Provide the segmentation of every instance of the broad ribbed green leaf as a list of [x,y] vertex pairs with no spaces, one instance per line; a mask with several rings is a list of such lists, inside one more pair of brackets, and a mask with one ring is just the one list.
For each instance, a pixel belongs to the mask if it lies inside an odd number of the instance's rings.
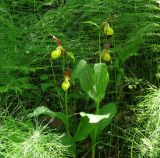
[[98,63],[93,65],[92,64],[88,64],[83,60],[81,60],[76,68],[74,72],[74,77],[72,78],[79,78],[81,87],[95,102],[99,102],[104,98],[105,92],[109,79],[108,71],[107,68],[106,64],[102,63]]
[[83,117],[88,117],[89,121],[89,123],[97,123],[104,119],[109,118],[110,114],[102,115],[89,114],[84,112],[82,112],[79,114]]
[[88,137],[89,134],[91,137],[92,138],[94,130],[96,130],[96,133],[97,135],[101,133],[103,129],[109,125],[112,119],[115,115],[117,110],[116,109],[116,105],[114,103],[110,103],[101,108],[99,112],[99,115],[84,113],[86,112],[81,112],[80,115],[82,116],[80,121],[78,129],[75,134],[74,136],[74,140],[76,141],[80,141],[83,140]]
[[71,77],[72,79],[73,80],[78,78],[81,73],[85,68],[87,64],[88,63],[84,60],[80,60],[73,72]]
[[27,116],[31,117],[35,117],[40,115],[43,114],[49,115],[50,117],[54,117],[59,119],[64,122],[65,126],[68,127],[69,125],[68,119],[64,113],[58,112],[54,112],[49,109],[48,108],[44,106],[41,106],[37,108],[32,112],[34,113],[31,113]]
[[94,124],[89,123],[89,119],[86,117],[81,117],[81,118],[78,129],[75,134],[74,136],[74,140],[77,141],[81,141],[88,137],[89,134],[92,133],[93,129],[95,128]]
[[117,112],[116,104],[114,103],[110,103],[106,105],[101,108],[99,112],[100,115],[105,115],[109,114],[109,117],[107,118],[105,118],[99,122],[98,122],[96,126],[97,126],[97,134],[100,134],[103,129],[108,126],[111,122],[111,121],[116,114]]
[[105,95],[105,91],[108,84],[109,78],[109,76],[106,64],[102,63],[98,63],[94,65],[94,78],[95,76],[94,86],[96,90],[96,96],[95,94],[96,100],[100,102],[104,97]]

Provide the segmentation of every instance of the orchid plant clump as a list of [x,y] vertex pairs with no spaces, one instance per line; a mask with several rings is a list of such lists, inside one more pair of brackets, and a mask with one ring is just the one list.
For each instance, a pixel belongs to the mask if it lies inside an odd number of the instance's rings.
[[[63,71],[64,79],[61,86],[65,94],[64,97],[64,106],[65,112],[54,112],[48,109],[47,107],[43,106],[36,108],[33,113],[29,114],[29,116],[33,117],[37,116],[41,114],[46,114],[52,117],[60,119],[63,122],[66,129],[67,135],[72,141],[71,145],[75,147],[75,142],[81,141],[85,139],[89,136],[92,141],[92,149],[91,147],[92,153],[90,157],[95,158],[95,148],[97,144],[98,136],[102,131],[106,127],[109,125],[112,119],[116,113],[116,107],[115,103],[110,103],[102,106],[101,103],[102,100],[105,96],[106,88],[108,84],[109,80],[109,76],[106,64],[101,62],[101,59],[108,62],[112,60],[109,52],[110,44],[104,46],[104,50],[99,54],[100,58],[100,62],[93,64],[89,64],[84,60],[80,60],[75,68],[72,73],[72,75],[70,71]],[[70,123],[69,119],[71,119],[68,113],[68,104],[67,93],[73,80],[74,82],[77,78],[80,82],[80,85],[83,91],[87,93],[90,98],[94,101],[95,105],[95,111],[93,114],[84,112],[83,111],[79,113],[81,117],[78,127],[75,133],[71,135],[70,128]],[[54,36],[51,37],[56,41],[58,46],[55,50],[51,52],[51,59],[56,60],[66,54],[74,60],[73,54],[68,52],[64,49],[60,40]],[[106,37],[110,37],[114,34],[113,30],[107,22],[104,22],[102,25],[104,33]],[[90,21],[86,22],[87,23],[97,26],[99,28],[99,32],[101,33],[102,27]]]

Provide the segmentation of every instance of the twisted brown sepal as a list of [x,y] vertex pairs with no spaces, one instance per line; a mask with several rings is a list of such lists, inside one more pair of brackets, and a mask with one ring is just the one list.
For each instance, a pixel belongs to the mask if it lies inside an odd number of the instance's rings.
[[62,46],[62,42],[56,37],[54,35],[50,35],[51,38],[54,39],[58,46]]
[[65,77],[70,78],[71,76],[71,71],[69,70],[65,71],[64,72],[64,78],[67,78]]
[[112,47],[112,45],[111,44],[106,42],[105,44],[104,42],[104,46],[103,44],[104,49],[108,49]]
[[63,48],[62,43],[58,38],[53,35],[49,35],[51,34],[48,35],[52,38],[50,39],[54,39],[58,46],[57,49],[59,47],[61,51],[62,55],[63,54],[65,53],[65,49]]

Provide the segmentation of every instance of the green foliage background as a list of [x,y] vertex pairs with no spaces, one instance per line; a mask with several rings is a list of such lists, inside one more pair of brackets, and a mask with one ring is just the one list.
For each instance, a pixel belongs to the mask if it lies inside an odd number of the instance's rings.
[[[61,70],[62,60],[52,62],[50,58],[50,52],[55,49],[56,45],[48,36],[52,34],[61,39],[64,47],[75,55],[76,63],[80,59],[85,59],[92,63],[98,61],[98,52],[99,42],[98,31],[96,27],[83,23],[86,21],[92,21],[100,25],[109,16],[109,22],[113,28],[115,33],[111,41],[113,48],[111,48],[111,55],[113,59],[113,65],[108,64],[110,75],[110,81],[107,95],[105,101],[109,102],[115,100],[120,105],[120,109],[125,111],[128,104],[135,104],[137,95],[143,94],[143,89],[147,87],[149,83],[159,86],[159,78],[156,78],[156,73],[159,73],[157,68],[159,63],[160,56],[159,52],[160,46],[160,2],[157,0],[83,0],[46,0],[42,1],[24,0],[1,0],[0,5],[0,30],[1,34],[0,39],[0,96],[1,106],[11,108],[11,111],[18,106],[28,109],[42,105],[47,105],[57,110],[60,106],[59,100],[61,100],[62,92],[60,88],[61,79],[63,75]],[[81,101],[80,99],[87,98],[82,95],[69,95],[70,99],[75,98],[79,99],[77,105],[85,104],[89,101]],[[66,67],[73,68],[75,63],[70,60],[66,61]],[[128,89],[127,86],[136,84],[138,89]],[[79,86],[71,89],[75,92],[79,91]],[[108,153],[108,149],[102,151],[103,155]],[[132,78],[126,82],[124,76]],[[112,147],[109,151],[109,156],[112,156]],[[76,110],[79,110],[85,106],[79,106]],[[122,154],[124,154],[121,147],[116,150],[122,150]],[[93,110],[89,107],[84,107],[90,110]],[[104,39],[103,34],[100,38]],[[103,45],[103,39],[100,44]],[[121,126],[118,122],[117,126]],[[143,82],[139,81],[141,78]]]

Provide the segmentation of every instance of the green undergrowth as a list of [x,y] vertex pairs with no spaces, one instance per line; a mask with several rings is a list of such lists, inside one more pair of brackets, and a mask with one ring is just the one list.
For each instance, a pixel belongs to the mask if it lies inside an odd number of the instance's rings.
[[130,152],[130,157],[136,157],[140,158],[144,157],[149,158],[158,158],[160,155],[160,143],[159,145],[160,139],[160,117],[159,119],[160,111],[160,91],[158,88],[154,87],[150,87],[146,92],[146,94],[142,97],[140,97],[140,102],[138,105],[131,108],[134,112],[135,115],[132,116],[133,121],[130,127],[130,128],[127,129],[126,134],[126,139],[131,142],[130,143],[131,146],[129,146]]
[[[139,96],[137,99],[138,101],[137,105],[129,105],[125,107],[125,110],[119,112],[112,127],[112,133],[110,133],[106,132],[104,135],[111,138],[112,145],[111,147],[110,154],[113,154],[112,151],[116,151],[117,154],[116,157],[135,158],[159,158],[160,154],[159,138],[160,136],[159,121],[160,103],[159,98],[160,92],[159,88],[158,88],[154,86],[150,86],[143,94],[143,96]],[[116,143],[112,142],[116,141]],[[108,144],[109,146],[109,141]]]
[[0,123],[0,157],[3,158],[19,158],[17,157],[26,158],[60,158],[73,157],[72,153],[69,150],[70,145],[64,145],[64,139],[65,135],[63,134],[57,134],[53,129],[51,130],[46,126],[48,125],[38,125],[37,123],[36,128],[30,120],[22,118],[14,118],[11,116],[7,116],[6,112],[3,110],[1,110]]

